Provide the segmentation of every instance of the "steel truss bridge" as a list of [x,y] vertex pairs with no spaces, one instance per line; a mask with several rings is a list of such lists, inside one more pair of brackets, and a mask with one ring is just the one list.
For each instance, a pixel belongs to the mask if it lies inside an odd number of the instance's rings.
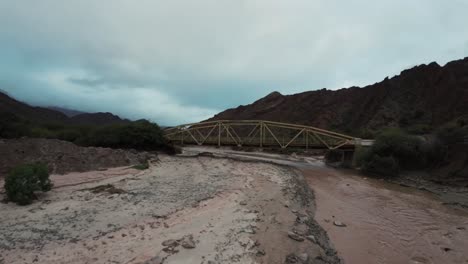
[[164,133],[166,138],[175,144],[188,144],[205,145],[228,146],[241,146],[281,148],[320,148],[325,149],[354,148],[355,145],[363,145],[363,140],[346,135],[330,131],[309,126],[259,120],[219,120],[181,125],[175,127],[165,128]]

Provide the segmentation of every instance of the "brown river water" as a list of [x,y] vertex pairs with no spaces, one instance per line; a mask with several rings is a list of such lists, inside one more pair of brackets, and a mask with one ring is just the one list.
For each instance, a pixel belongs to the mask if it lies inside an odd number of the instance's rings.
[[[309,167],[303,169],[306,179],[315,193],[317,210],[315,218],[327,232],[332,242],[345,263],[351,264],[406,263],[439,263],[443,264],[454,263],[468,263],[468,211],[443,205],[434,195],[423,191],[357,175],[356,172],[339,170],[325,167]],[[345,223],[346,227],[335,226],[334,221]]]
[[[307,181],[315,194],[316,212],[315,216],[316,220],[327,232],[331,241],[346,264],[421,264],[432,263],[437,264],[468,263],[468,209],[460,209],[443,205],[436,195],[410,187],[405,187],[377,179],[367,178],[351,170],[339,170],[325,166],[323,161],[314,158],[306,159],[274,154],[262,153],[249,153],[208,149],[214,152],[245,158],[292,166],[302,170]],[[339,227],[333,224],[335,220],[344,223],[347,227]],[[207,149],[192,149],[199,152]]]

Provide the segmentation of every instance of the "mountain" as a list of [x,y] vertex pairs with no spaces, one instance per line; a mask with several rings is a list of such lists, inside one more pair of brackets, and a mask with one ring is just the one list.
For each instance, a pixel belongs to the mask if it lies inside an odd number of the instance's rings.
[[5,93],[0,92],[0,113],[5,113],[12,114],[19,117],[39,122],[65,122],[69,119],[66,115],[60,112],[45,108],[39,107],[34,107],[16,100],[9,96]]
[[64,114],[69,117],[71,117],[82,114],[85,114],[85,112],[78,111],[65,108],[59,107],[58,107],[51,106],[46,108],[48,109],[60,112]]
[[19,101],[11,97],[4,92],[0,92],[0,115],[5,116],[15,116],[32,121],[42,123],[60,123],[74,125],[105,125],[114,124],[129,123],[130,121],[126,119],[122,119],[119,117],[110,113],[83,113],[76,111],[72,111],[78,114],[70,117],[69,117],[61,111],[54,110],[49,108],[31,106],[25,103]]
[[131,121],[126,119],[122,119],[118,116],[111,113],[105,112],[107,113],[86,113],[77,115],[70,118],[70,122],[77,125],[86,125],[90,124],[92,125],[113,124],[121,124],[130,123]]
[[416,130],[425,130],[429,131],[457,118],[468,118],[468,57],[464,59],[450,62],[443,67],[434,62],[427,65],[423,64],[407,70],[402,71],[399,75],[362,88],[358,87],[344,88],[336,91],[324,89],[289,95],[284,95],[274,92],[249,105],[226,110],[214,116],[209,120],[253,119],[277,121],[307,125],[355,134],[359,134],[363,130],[376,130],[386,127],[399,127]]

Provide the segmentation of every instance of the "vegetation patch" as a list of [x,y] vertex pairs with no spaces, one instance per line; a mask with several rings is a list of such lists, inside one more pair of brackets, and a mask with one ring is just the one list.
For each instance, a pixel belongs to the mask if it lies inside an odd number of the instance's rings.
[[389,129],[378,135],[372,147],[367,149],[361,148],[357,150],[355,161],[356,165],[361,167],[363,171],[375,174],[390,176],[394,176],[398,175],[399,171],[403,169],[407,170],[418,169],[422,169],[426,164],[426,149],[424,146],[424,140],[419,137],[410,135],[398,129]]
[[164,151],[170,154],[176,154],[179,150],[175,147],[171,145],[165,140],[162,129],[155,123],[144,120],[135,121],[127,124],[120,124],[100,126],[98,125],[93,126],[77,125],[72,125],[61,123],[41,123],[21,118],[13,114],[4,113],[0,113],[0,138],[15,138],[26,137],[37,138],[58,139],[72,142],[81,146],[89,146],[115,148],[143,150],[147,151],[156,150]]
[[50,191],[53,185],[50,180],[47,166],[43,164],[38,163],[34,164],[27,164],[18,166],[11,170],[5,179],[4,187],[8,199],[20,205],[26,205],[31,204],[34,199],[37,199],[35,192],[41,191],[44,192]]
[[126,191],[122,189],[118,188],[111,184],[107,184],[105,185],[101,185],[91,188],[85,190],[87,190],[91,192],[96,194],[99,193],[119,194],[126,193]]
[[132,168],[140,170],[145,170],[149,168],[149,163],[147,162],[142,163],[137,165],[132,166]]

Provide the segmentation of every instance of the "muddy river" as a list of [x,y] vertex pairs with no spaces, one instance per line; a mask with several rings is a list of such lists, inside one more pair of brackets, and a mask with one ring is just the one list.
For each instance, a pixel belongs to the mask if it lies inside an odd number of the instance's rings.
[[[322,160],[316,157],[300,157],[293,155],[282,155],[263,153],[246,153],[222,150],[214,150],[228,156],[234,156],[292,166],[301,170],[314,193],[316,206],[315,219],[327,232],[340,257],[348,264],[401,264],[405,263],[416,264],[434,263],[439,264],[468,263],[468,209],[460,209],[446,205],[435,195],[428,192],[409,187],[405,187],[380,180],[365,177],[352,170],[339,170],[325,166]],[[343,224],[347,226],[336,226]]]
[[[347,264],[382,263],[468,263],[468,212],[461,209],[452,208],[442,204],[437,198],[426,192],[357,175],[355,172],[337,170],[325,167],[314,166],[303,169],[307,181],[315,192],[317,209],[315,219],[327,232],[338,253]],[[340,228],[340,222],[347,226]]]

